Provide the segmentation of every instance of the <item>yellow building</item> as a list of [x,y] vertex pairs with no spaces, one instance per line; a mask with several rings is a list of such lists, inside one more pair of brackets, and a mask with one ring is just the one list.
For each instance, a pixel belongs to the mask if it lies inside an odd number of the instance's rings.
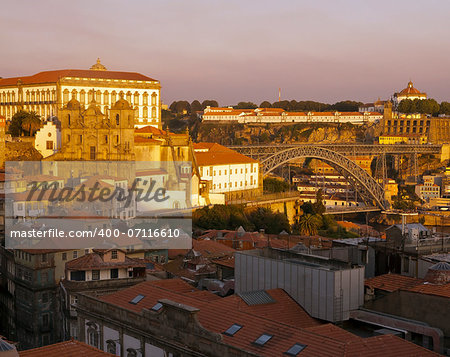
[[123,92],[124,96],[135,112],[135,127],[150,125],[161,128],[161,87],[159,81],[141,74],[133,72],[110,71],[98,61],[88,70],[75,70],[71,69],[47,71],[28,76],[9,78],[0,78],[0,115],[5,116],[7,120],[11,120],[12,116],[20,110],[34,111],[45,119],[51,116],[60,116],[59,110],[65,106],[73,96],[83,105],[87,105],[94,100],[104,114],[107,114],[111,107],[118,99],[119,93]]
[[392,135],[381,135],[379,138],[379,144],[397,144],[401,143],[410,144],[425,144],[429,141],[428,140],[426,135],[414,134],[396,134]]

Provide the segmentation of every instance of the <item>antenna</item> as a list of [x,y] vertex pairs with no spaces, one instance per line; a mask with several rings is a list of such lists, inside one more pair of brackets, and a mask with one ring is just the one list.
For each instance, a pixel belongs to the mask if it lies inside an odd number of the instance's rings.
[[279,93],[278,100],[280,103],[281,99],[281,88],[279,88]]

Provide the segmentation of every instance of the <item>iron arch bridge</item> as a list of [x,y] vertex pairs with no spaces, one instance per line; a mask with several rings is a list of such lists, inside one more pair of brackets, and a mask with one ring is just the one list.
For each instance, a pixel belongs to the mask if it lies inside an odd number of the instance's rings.
[[354,162],[341,154],[323,147],[315,146],[297,146],[277,152],[265,159],[261,162],[262,170],[264,176],[280,166],[294,159],[301,158],[315,158],[326,162],[332,166],[351,183],[360,194],[360,197],[367,202],[373,201],[380,209],[385,210],[389,208],[389,204],[385,199],[384,189],[367,172]]

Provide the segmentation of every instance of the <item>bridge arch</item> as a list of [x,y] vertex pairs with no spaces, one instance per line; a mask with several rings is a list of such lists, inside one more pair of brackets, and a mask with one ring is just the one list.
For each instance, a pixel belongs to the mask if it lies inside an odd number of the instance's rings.
[[262,169],[264,177],[266,175],[278,167],[294,159],[307,157],[319,159],[338,167],[346,173],[358,184],[363,188],[372,199],[376,202],[377,206],[383,210],[387,209],[389,205],[386,201],[384,195],[384,190],[367,172],[354,162],[341,154],[323,147],[313,146],[297,146],[277,152],[265,159],[261,163]]

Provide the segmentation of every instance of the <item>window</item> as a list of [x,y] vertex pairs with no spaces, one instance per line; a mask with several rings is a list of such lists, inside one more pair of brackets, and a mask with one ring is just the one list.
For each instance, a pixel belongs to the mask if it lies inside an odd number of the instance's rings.
[[274,336],[266,333],[264,334],[263,334],[254,341],[253,344],[260,346],[263,346]]
[[120,124],[120,118],[119,114],[116,114],[116,125],[119,126]]
[[73,251],[73,259],[76,259],[78,256],[78,251]]
[[108,143],[108,135],[105,135],[104,138],[105,145],[106,144]]
[[145,296],[140,294],[138,295],[129,302],[130,304],[134,304],[135,305],[139,303]]
[[62,254],[62,259],[63,261],[67,260],[67,253],[65,252],[63,253]]
[[92,280],[100,280],[100,270],[92,270]]
[[156,118],[156,107],[152,107],[152,118]]
[[83,136],[81,135],[79,135],[79,143],[82,144],[83,140]]
[[47,314],[43,314],[42,317],[42,323],[44,327],[47,327],[49,324],[49,315]]
[[94,146],[90,146],[90,160],[95,160],[96,158],[96,147]]
[[162,304],[158,302],[159,303],[157,303],[150,309],[153,311],[159,311],[163,306]]
[[116,267],[115,269],[111,269],[110,272],[110,277],[111,279],[115,279],[118,278],[118,270]]
[[112,250],[111,253],[111,259],[118,259],[118,251],[116,250]]
[[43,262],[47,262],[47,254],[45,253],[41,255],[41,261]]
[[234,324],[223,333],[229,336],[232,336],[238,332],[243,326],[238,324]]
[[106,341],[107,345],[107,352],[112,354],[116,355],[116,344],[115,342],[111,340],[108,340]]
[[303,344],[297,343],[295,343],[290,349],[283,354],[294,357],[296,356],[308,346]]

